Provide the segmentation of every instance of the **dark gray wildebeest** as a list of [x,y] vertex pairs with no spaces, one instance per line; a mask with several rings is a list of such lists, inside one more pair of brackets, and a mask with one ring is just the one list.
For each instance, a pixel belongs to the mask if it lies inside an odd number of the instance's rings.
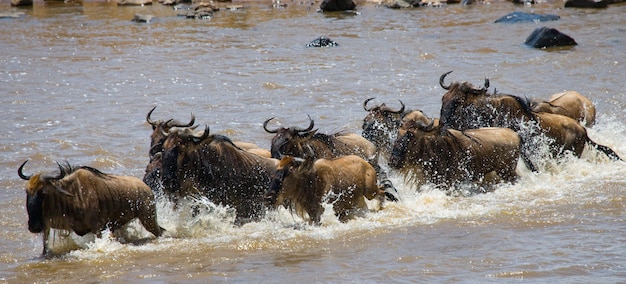
[[445,127],[459,130],[463,130],[484,127],[506,127],[515,130],[520,136],[523,141],[522,157],[528,162],[538,146],[528,142],[540,135],[547,137],[549,141],[550,154],[554,157],[559,157],[566,151],[571,151],[575,156],[580,157],[586,144],[606,154],[612,160],[622,160],[611,148],[596,143],[588,137],[586,129],[577,121],[567,116],[544,112],[535,112],[531,109],[529,100],[512,95],[493,93],[488,93],[489,80],[485,80],[485,87],[478,88],[467,82],[454,82],[447,86],[444,83],[444,79],[451,71],[440,76],[440,85],[447,91],[442,98],[442,103],[440,123]]
[[265,215],[264,194],[269,185],[272,175],[275,171],[278,160],[264,157],[245,150],[237,146],[227,136],[210,134],[208,125],[203,131],[199,133],[190,128],[172,128],[169,132],[163,134],[167,137],[163,144],[162,167],[162,178],[164,194],[172,197],[174,201],[187,196],[204,196],[217,205],[229,206],[236,210],[236,225],[258,220]]
[[59,164],[59,172],[56,176],[39,174],[27,175],[22,172],[27,160],[18,168],[18,175],[23,179],[28,181],[26,189],[27,197],[26,206],[29,218],[28,223],[29,231],[33,233],[43,233],[43,255],[49,254],[48,241],[50,229],[70,230],[81,236],[89,233],[93,233],[100,237],[102,231],[108,228],[113,233],[137,217],[144,228],[158,238],[164,230],[158,225],[156,207],[154,196],[150,188],[139,179],[134,177],[105,174],[96,169],[84,166],[80,167],[72,167],[68,164],[63,166]]

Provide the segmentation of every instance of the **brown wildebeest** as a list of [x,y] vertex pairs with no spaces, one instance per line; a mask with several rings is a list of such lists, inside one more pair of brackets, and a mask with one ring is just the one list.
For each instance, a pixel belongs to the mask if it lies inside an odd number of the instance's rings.
[[270,158],[266,158],[239,148],[227,136],[210,134],[208,125],[202,133],[198,133],[189,128],[174,128],[163,134],[167,137],[163,144],[162,165],[162,180],[165,194],[170,196],[174,199],[191,195],[205,196],[214,203],[233,207],[236,211],[236,223],[240,224],[251,221],[256,221],[263,217],[265,212],[264,201],[264,194],[270,182],[278,161]]
[[451,185],[461,182],[471,181],[480,183],[487,174],[494,172],[504,181],[513,182],[517,177],[516,169],[520,151],[521,140],[515,131],[507,128],[483,128],[460,131],[452,129],[446,129],[441,126],[435,126],[434,121],[428,118],[419,111],[413,111],[411,117],[405,117],[392,151],[390,166],[403,172],[409,180],[414,179],[417,183],[425,181],[440,185]]
[[539,135],[544,135],[549,138],[551,155],[557,157],[565,151],[571,151],[579,158],[586,144],[588,144],[614,160],[622,160],[613,150],[605,146],[597,144],[588,137],[586,129],[575,120],[566,116],[543,112],[533,112],[527,99],[523,99],[517,96],[502,94],[488,94],[487,89],[490,81],[485,81],[485,87],[478,88],[467,82],[454,82],[447,86],[444,83],[444,79],[451,71],[440,76],[440,85],[448,92],[442,97],[441,124],[445,127],[461,130],[483,127],[505,127],[516,130],[524,142],[522,153],[522,157],[530,157],[534,147],[526,144],[530,139]]
[[590,127],[595,124],[596,114],[596,110],[595,106],[591,101],[591,100],[577,92],[573,91],[567,91],[558,93],[551,96],[548,101],[532,100],[530,104],[531,108],[534,112],[544,112],[564,115],[572,118],[580,122],[585,126]]
[[373,167],[366,161],[357,155],[348,155],[333,159],[295,158],[291,156],[284,156],[280,161],[265,198],[275,206],[289,204],[294,207],[297,214],[304,218],[308,213],[310,223],[319,224],[320,218],[324,211],[323,205],[324,197],[328,196],[328,202],[332,204],[335,213],[341,222],[345,222],[354,217],[357,211],[367,209],[367,205],[364,198],[371,200],[378,196],[383,196],[384,191],[377,186],[376,173]]
[[282,127],[272,130],[268,129],[267,125],[273,118],[266,120],[263,125],[265,131],[276,135],[272,138],[271,145],[271,152],[272,158],[280,159],[283,155],[287,155],[297,157],[303,157],[308,154],[310,158],[317,159],[321,158],[332,159],[347,155],[356,155],[366,160],[375,168],[378,174],[378,180],[386,189],[386,194],[389,199],[393,201],[397,201],[397,192],[392,183],[388,178],[386,173],[378,164],[376,155],[377,150],[373,143],[369,141],[360,135],[353,133],[340,132],[332,134],[317,133],[317,129],[313,131],[314,122],[309,115],[310,122],[308,128],[292,127],[286,128]]
[[68,164],[64,166],[59,165],[59,173],[55,176],[51,176],[39,174],[26,175],[22,172],[27,159],[18,169],[18,175],[23,179],[29,181],[26,189],[27,197],[26,205],[29,218],[28,223],[29,231],[33,233],[43,233],[43,255],[49,254],[48,241],[50,229],[70,230],[81,236],[91,232],[100,237],[102,231],[108,228],[113,232],[137,217],[143,226],[156,237],[161,236],[163,229],[158,225],[156,207],[153,194],[150,188],[138,178],[105,174],[96,169],[89,167],[72,167]]

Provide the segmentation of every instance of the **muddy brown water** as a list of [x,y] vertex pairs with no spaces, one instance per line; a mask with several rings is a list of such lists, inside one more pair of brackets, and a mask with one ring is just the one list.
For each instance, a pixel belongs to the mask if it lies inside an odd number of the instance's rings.
[[[109,2],[59,3],[36,2],[32,8],[16,9],[5,0],[1,1],[0,12],[24,11],[24,17],[0,20],[0,107],[2,111],[0,150],[0,282],[14,283],[137,282],[160,283],[213,282],[257,282],[280,283],[315,282],[495,282],[618,283],[626,280],[626,165],[622,162],[611,162],[588,149],[581,159],[569,158],[559,162],[547,161],[547,170],[535,174],[521,168],[518,183],[499,185],[494,192],[470,196],[449,196],[427,186],[419,190],[392,174],[402,201],[347,223],[339,223],[331,213],[324,214],[321,227],[308,226],[285,209],[269,213],[265,220],[240,227],[232,226],[233,212],[202,199],[202,213],[192,217],[186,207],[174,211],[168,202],[159,202],[159,223],[169,231],[160,239],[143,244],[122,243],[115,239],[56,235],[55,247],[62,255],[51,259],[41,259],[41,236],[27,232],[24,184],[15,171],[25,159],[31,159],[25,172],[54,172],[56,160],[96,167],[106,172],[141,177],[148,160],[150,127],[145,121],[146,112],[157,105],[153,118],[187,120],[192,112],[200,124],[209,124],[211,131],[268,148],[271,135],[263,131],[262,121],[274,116],[279,124],[307,126],[309,113],[322,133],[344,130],[359,132],[364,113],[362,102],[370,97],[393,106],[399,100],[432,116],[438,116],[443,91],[437,82],[442,73],[454,70],[447,78],[481,84],[486,76],[500,92],[543,98],[564,90],[575,90],[591,98],[598,108],[598,123],[588,131],[592,138],[626,156],[625,5],[614,5],[602,10],[563,9],[560,0],[527,7],[504,2],[468,6],[452,5],[395,11],[364,2],[358,6],[359,15],[315,13],[318,4],[288,2],[286,8],[272,8],[269,3],[246,3],[244,10],[217,12],[211,20],[180,19],[172,9],[158,4],[142,7],[119,7]],[[537,27],[551,26],[573,37],[580,45],[570,48],[539,50],[523,46],[524,39]],[[492,21],[513,11],[559,14],[560,21],[542,23],[496,24]],[[305,48],[306,43],[324,34],[340,44],[333,48]],[[145,13],[157,16],[149,25],[130,22],[134,13]],[[127,231],[129,238],[146,236],[139,225],[130,225]]]

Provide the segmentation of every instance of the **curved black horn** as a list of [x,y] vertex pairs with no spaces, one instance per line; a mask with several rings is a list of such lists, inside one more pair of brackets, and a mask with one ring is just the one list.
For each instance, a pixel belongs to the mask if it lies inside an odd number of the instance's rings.
[[449,74],[453,72],[454,71],[451,71],[447,72],[441,75],[440,78],[439,82],[441,87],[446,90],[450,90],[449,89],[451,85],[445,86],[444,83],[444,78]]
[[25,180],[31,180],[29,179],[33,176],[32,175],[28,175],[28,176],[23,173],[23,168],[25,164],[30,160],[28,159],[25,161],[24,161],[18,169],[18,173],[19,177]]
[[368,110],[367,106],[368,102],[374,99],[374,97],[370,98],[369,98],[364,101],[363,106],[364,110],[368,112],[372,110],[374,108],[369,108]]
[[[64,178],[66,174],[66,171],[64,167],[57,161],[55,161],[57,164],[59,168],[59,172],[58,176],[53,178],[58,180]],[[66,162],[68,166],[69,169],[69,164],[70,163]]]
[[278,128],[274,130],[270,130],[267,128],[267,124],[273,119],[275,118],[273,117],[272,117],[268,119],[263,123],[263,127],[266,132],[274,134],[277,133],[278,129]]
[[209,127],[207,124],[201,136],[200,137],[194,136],[192,137],[196,138],[193,140],[197,139],[197,142],[200,142],[204,140],[208,137],[209,137],[210,131]]
[[404,112],[405,108],[405,104],[400,100],[399,101],[401,105],[401,109],[397,111],[391,111],[389,112],[394,113],[399,114]]
[[490,84],[490,82],[488,78],[485,78],[485,80],[483,90],[487,90],[489,88]]
[[156,108],[156,106],[155,106],[147,113],[146,120],[146,121],[154,127],[155,125],[156,127],[157,121],[150,120],[152,119],[150,117],[152,113]]
[[[189,123],[185,124],[174,124],[168,126],[172,127],[191,127],[195,122],[195,116],[192,112],[191,115],[191,119]],[[168,121],[169,122],[172,120]]]
[[310,122],[309,126],[305,129],[300,128],[296,127],[294,127],[294,130],[299,133],[302,132],[307,132],[312,130],[314,126],[314,120],[309,116],[311,115],[307,115],[310,121]]

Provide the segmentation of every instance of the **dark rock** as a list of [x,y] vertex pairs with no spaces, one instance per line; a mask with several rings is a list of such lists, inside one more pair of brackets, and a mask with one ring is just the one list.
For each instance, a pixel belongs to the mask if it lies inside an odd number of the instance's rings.
[[356,7],[356,3],[352,0],[323,0],[321,4],[320,5],[320,9],[325,12],[330,11],[339,11],[354,10]]
[[495,23],[508,23],[531,22],[538,22],[553,21],[561,19],[558,15],[544,14],[540,14],[521,12],[513,12],[496,20]]
[[576,41],[572,38],[567,35],[562,33],[557,30],[552,28],[542,27],[534,30],[528,37],[525,42],[526,45],[537,48],[543,48],[561,46],[570,46],[577,45]]
[[607,8],[608,6],[611,2],[604,0],[595,1],[593,0],[567,0],[565,3],[564,7],[585,8]]
[[132,20],[133,22],[144,23],[149,23],[154,17],[153,15],[145,14],[135,14]]
[[328,47],[337,46],[338,44],[330,39],[324,36],[322,36],[312,41],[305,46],[309,47]]
[[11,0],[11,5],[14,6],[32,6],[33,4],[33,0]]

